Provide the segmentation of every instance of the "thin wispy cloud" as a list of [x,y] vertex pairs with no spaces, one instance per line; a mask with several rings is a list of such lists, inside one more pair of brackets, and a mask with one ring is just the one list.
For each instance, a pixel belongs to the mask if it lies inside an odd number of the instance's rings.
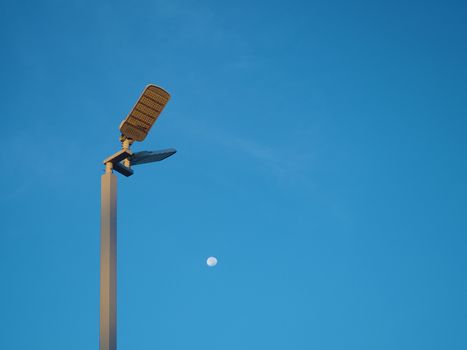
[[248,137],[233,135],[224,129],[203,125],[198,122],[196,125],[185,125],[185,131],[192,134],[204,142],[211,143],[217,147],[221,147],[224,151],[235,157],[239,157],[249,159],[259,166],[266,173],[283,183],[299,182],[302,184],[310,184],[310,179],[307,174],[307,170],[308,166],[312,160],[312,155],[310,151],[304,150],[296,147],[293,143],[284,148],[277,145],[265,144]]

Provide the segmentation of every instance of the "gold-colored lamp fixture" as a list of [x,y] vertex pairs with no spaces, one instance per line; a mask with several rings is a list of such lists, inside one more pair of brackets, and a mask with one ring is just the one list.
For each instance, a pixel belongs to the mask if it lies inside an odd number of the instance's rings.
[[155,85],[151,84],[145,87],[142,94],[129,114],[122,122],[119,127],[121,134],[120,141],[122,144],[122,149],[118,152],[105,159],[103,163],[106,165],[106,171],[111,172],[113,169],[127,177],[133,175],[133,171],[130,166],[160,161],[176,153],[176,150],[171,148],[157,151],[145,151],[134,153],[129,149],[134,141],[143,141],[170,99],[170,94],[163,89]]
[[143,141],[146,137],[149,131],[170,99],[170,94],[160,87],[153,85],[147,85],[141,96],[126,119],[121,123],[119,128],[124,138],[134,141]]

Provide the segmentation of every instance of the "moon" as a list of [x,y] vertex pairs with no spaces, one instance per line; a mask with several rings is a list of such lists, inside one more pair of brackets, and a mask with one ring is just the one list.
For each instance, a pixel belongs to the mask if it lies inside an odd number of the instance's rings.
[[206,261],[206,262],[209,267],[213,267],[216,266],[218,261],[216,257],[210,256],[212,257],[209,257]]

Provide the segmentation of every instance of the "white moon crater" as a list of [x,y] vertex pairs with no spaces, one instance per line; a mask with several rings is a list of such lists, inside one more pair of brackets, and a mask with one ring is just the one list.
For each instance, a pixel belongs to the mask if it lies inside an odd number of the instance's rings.
[[216,257],[209,257],[206,262],[209,267],[213,267],[216,266],[218,261]]

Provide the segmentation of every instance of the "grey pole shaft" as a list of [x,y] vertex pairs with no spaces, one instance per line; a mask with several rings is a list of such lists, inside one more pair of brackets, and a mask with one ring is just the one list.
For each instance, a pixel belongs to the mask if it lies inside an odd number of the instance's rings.
[[116,218],[117,196],[117,178],[109,169],[101,178],[101,241],[100,266],[100,350],[116,350],[116,250],[117,246],[116,227],[117,222]]

